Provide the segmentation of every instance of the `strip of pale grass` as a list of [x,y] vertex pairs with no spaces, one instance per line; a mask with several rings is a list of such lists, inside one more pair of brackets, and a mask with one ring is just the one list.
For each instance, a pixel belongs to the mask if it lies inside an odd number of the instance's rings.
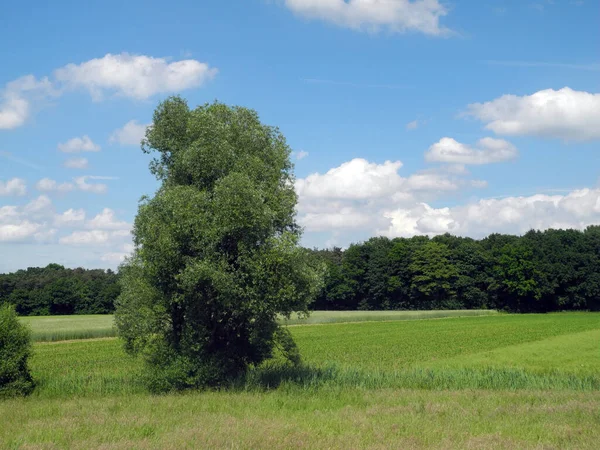
[[302,325],[355,322],[376,321],[399,321],[441,318],[486,316],[499,314],[494,310],[434,310],[430,311],[313,311],[308,318],[300,318],[296,316],[292,316],[289,320],[282,319],[281,322],[288,325]]
[[85,339],[107,337],[112,337],[116,336],[116,332],[112,315],[69,315],[66,316],[21,317],[22,321],[30,326],[34,341],[41,342],[45,341],[47,342],[80,339]]
[[[39,342],[49,342],[82,339],[89,339],[107,337],[113,337],[117,335],[112,315],[70,315],[61,316],[21,317],[22,321],[30,326],[34,341]],[[410,320],[434,318],[466,317],[498,314],[492,310],[453,310],[451,311],[313,311],[309,318],[303,319],[294,317],[289,320],[283,320],[281,322],[289,325],[349,322]]]
[[595,449],[600,441],[600,393],[475,391],[372,390],[334,387],[313,392],[294,389],[265,392],[210,392],[160,396],[138,395],[98,398],[49,399],[29,398],[0,403],[0,448],[145,448],[152,449],[175,448],[384,448],[438,449],[471,448],[531,449],[554,448]]

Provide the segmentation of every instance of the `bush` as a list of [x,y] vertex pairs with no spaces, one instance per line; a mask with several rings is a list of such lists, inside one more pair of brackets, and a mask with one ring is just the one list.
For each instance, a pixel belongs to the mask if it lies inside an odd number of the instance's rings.
[[0,398],[4,398],[16,396],[24,396],[30,394],[35,386],[27,364],[32,351],[31,334],[29,329],[19,321],[13,306],[9,305],[2,305],[0,308]]

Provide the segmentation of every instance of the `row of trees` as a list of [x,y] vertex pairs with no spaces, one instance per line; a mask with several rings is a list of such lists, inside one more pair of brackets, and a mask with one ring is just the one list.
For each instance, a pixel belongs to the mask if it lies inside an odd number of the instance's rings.
[[[600,310],[600,226],[590,226],[585,231],[565,230],[531,231],[521,237],[495,234],[481,240],[444,235],[431,238],[420,236],[409,239],[377,237],[360,244],[354,244],[344,251],[339,248],[312,251],[323,260],[327,267],[324,287],[310,309],[319,310],[442,309],[469,309],[490,308],[521,312],[541,312],[561,310]],[[118,281],[119,275],[110,270],[67,269],[56,263],[43,268],[31,268],[8,274],[0,274],[0,303],[13,304],[20,315],[92,314],[112,313],[121,290]]]
[[12,304],[20,315],[106,314],[114,311],[115,300],[120,295],[120,287],[118,281],[118,274],[110,270],[105,271],[100,269],[88,270],[81,268],[69,269],[57,264],[51,264],[43,268],[30,268],[7,274],[0,274],[0,304]]
[[521,237],[508,235],[493,234],[482,240],[458,237],[447,234],[431,238],[425,236],[392,239],[377,237],[360,244],[351,245],[348,249],[313,250],[324,259],[328,267],[325,283],[325,287],[313,305],[314,309],[352,310],[407,309],[470,309],[489,308],[520,312],[545,312],[561,310],[600,310],[600,226],[590,226],[585,231],[565,230],[530,231]]

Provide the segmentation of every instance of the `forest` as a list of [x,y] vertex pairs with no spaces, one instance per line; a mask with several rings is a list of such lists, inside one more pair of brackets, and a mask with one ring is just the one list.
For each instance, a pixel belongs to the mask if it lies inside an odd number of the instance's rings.
[[[345,250],[339,248],[311,250],[314,256],[322,259],[327,268],[323,288],[310,309],[317,310],[419,310],[442,309],[495,309],[513,312],[545,312],[571,310],[600,310],[600,226],[591,226],[583,230],[561,230],[531,231],[522,236],[494,234],[480,240],[454,236],[447,234],[434,237],[420,236],[401,238],[374,237],[365,242],[351,245]],[[20,315],[105,314],[114,312],[114,303],[120,292],[118,273],[110,270],[67,269],[56,263],[43,268],[30,268],[7,274],[0,274],[0,302],[13,304]]]
[[120,292],[117,273],[111,270],[94,269],[88,270],[81,268],[69,269],[57,264],[50,264],[44,268],[30,268],[7,274],[0,274],[0,305],[7,303],[14,305],[18,314],[25,316],[86,314],[108,314],[114,312],[114,303]]
[[441,309],[479,309],[486,308],[517,312],[546,312],[568,310],[600,310],[600,226],[589,226],[585,231],[561,230],[531,231],[522,236],[493,234],[481,240],[453,236],[448,234],[433,237],[421,236],[390,239],[383,237],[372,238],[364,243],[352,245],[347,249],[315,250],[327,263],[324,288],[312,307],[317,310],[418,310]]

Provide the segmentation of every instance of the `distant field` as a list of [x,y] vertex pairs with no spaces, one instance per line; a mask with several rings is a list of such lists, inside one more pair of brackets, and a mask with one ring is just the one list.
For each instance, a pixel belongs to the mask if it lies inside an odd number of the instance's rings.
[[147,395],[139,378],[141,362],[124,354],[119,340],[88,340],[37,344],[31,365],[38,387],[30,399],[0,402],[0,448],[177,448],[181,447],[256,448],[324,447],[337,448],[557,448],[596,449],[600,436],[600,313],[562,313],[542,315],[500,315],[433,320],[365,322],[290,327],[306,363],[302,370],[286,368],[275,359],[254,370],[225,391],[155,396]]
[[[20,318],[31,327],[34,340],[39,342],[108,337],[116,337],[116,330],[113,325],[113,315],[70,315],[63,316],[24,317]],[[293,317],[289,320],[281,320],[288,325],[346,322],[410,320],[433,318],[461,317],[499,314],[492,310],[449,310],[447,311],[314,311],[308,318],[304,319]]]
[[48,341],[57,341],[77,339],[86,339],[116,336],[116,331],[113,326],[113,315],[70,315],[68,316],[52,316],[30,317],[22,317],[21,320],[30,326],[34,340],[39,342]]
[[294,325],[336,323],[373,321],[394,321],[423,319],[478,316],[489,315],[496,315],[499,313],[494,310],[435,310],[431,311],[315,311],[307,318],[300,318],[293,316],[288,320],[282,320],[283,324]]

